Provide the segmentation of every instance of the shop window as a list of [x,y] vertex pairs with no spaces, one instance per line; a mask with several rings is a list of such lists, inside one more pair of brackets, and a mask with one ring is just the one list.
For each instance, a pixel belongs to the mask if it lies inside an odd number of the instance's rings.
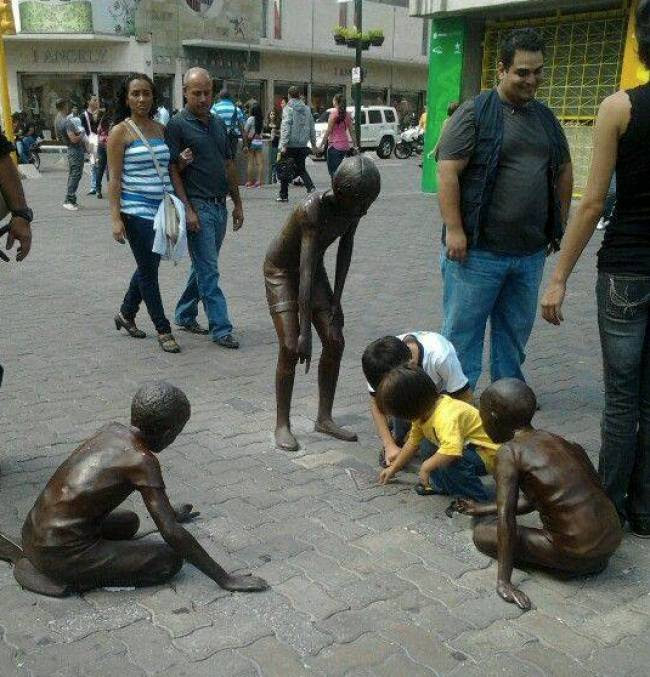
[[381,111],[379,110],[369,110],[368,113],[369,119],[369,123],[372,124],[381,124],[382,122],[382,118]]
[[204,12],[212,6],[214,0],[185,0],[187,5],[193,10],[200,13]]

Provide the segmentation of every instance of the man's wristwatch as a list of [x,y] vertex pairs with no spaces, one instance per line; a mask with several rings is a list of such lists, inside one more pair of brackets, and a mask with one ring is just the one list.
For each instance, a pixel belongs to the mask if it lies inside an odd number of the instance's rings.
[[33,212],[31,208],[27,207],[23,208],[16,209],[11,211],[12,216],[15,217],[21,218],[25,220],[29,223],[33,222]]

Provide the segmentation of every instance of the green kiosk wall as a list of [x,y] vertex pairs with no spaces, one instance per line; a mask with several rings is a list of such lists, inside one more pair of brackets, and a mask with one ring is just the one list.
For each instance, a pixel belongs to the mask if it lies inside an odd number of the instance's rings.
[[443,124],[447,116],[447,108],[450,102],[459,100],[461,92],[465,35],[465,24],[463,19],[458,18],[432,19],[427,100],[427,119],[423,160],[422,191],[432,193],[437,192],[436,162],[433,155]]

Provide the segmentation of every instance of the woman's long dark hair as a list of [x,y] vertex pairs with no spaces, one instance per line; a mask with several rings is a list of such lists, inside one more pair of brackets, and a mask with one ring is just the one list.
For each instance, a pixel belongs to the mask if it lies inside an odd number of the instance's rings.
[[260,104],[257,102],[253,102],[250,106],[250,116],[254,117],[255,121],[255,134],[259,135],[262,133],[264,124],[264,119]]
[[338,94],[334,96],[333,101],[335,105],[338,112],[337,124],[344,124],[346,119],[347,111],[347,105],[345,96],[342,94]]
[[640,0],[636,13],[635,19],[636,23],[636,36],[638,43],[638,51],[640,60],[646,68],[650,68],[650,0]]
[[152,105],[148,116],[153,119],[158,107],[158,96],[156,87],[153,81],[148,75],[141,73],[130,73],[119,88],[113,123],[114,121],[115,126],[131,116],[131,111],[128,105],[128,95],[130,84],[136,80],[141,80],[146,82],[150,85],[152,92]]

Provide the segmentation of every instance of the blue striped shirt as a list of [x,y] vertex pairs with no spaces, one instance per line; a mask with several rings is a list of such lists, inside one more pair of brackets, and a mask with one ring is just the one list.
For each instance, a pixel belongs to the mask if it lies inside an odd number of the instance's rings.
[[[123,213],[136,216],[153,221],[164,195],[163,184],[156,169],[150,152],[139,138],[125,146],[121,185],[120,209]],[[173,192],[173,188],[169,174],[170,151],[164,140],[157,138],[148,140],[155,154],[163,174],[164,184],[168,192]]]
[[240,137],[240,129],[238,125],[244,123],[244,116],[242,111],[236,107],[232,100],[228,99],[222,99],[215,103],[211,109],[211,113],[221,118],[225,125],[228,131],[230,131],[233,121],[234,116],[237,123],[235,129],[236,135]]

